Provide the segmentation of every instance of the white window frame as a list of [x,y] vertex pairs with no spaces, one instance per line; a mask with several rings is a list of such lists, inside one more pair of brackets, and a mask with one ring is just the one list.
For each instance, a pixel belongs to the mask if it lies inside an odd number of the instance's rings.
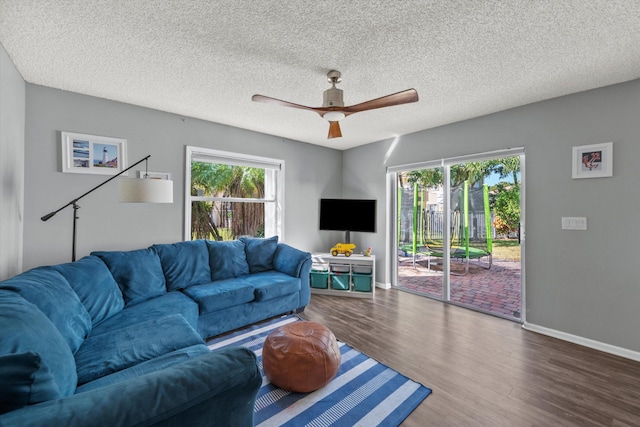
[[[284,182],[285,164],[284,160],[218,150],[192,146],[186,146],[185,167],[185,193],[184,241],[191,241],[191,212],[192,202],[199,201],[251,202],[265,202],[265,207],[265,237],[277,235],[280,241],[284,241]],[[191,167],[193,161],[199,161],[249,167],[263,168],[267,174],[272,171],[274,179],[265,179],[265,194],[273,194],[276,198],[270,199],[230,198],[191,196]],[[272,222],[266,220],[270,216],[276,219]],[[274,191],[269,191],[271,185],[275,186]]]

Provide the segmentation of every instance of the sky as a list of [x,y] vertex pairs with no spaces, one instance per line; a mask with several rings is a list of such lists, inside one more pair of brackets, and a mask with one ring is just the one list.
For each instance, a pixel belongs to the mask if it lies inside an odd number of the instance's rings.
[[[492,186],[498,183],[498,182],[502,182],[513,183],[513,180],[511,175],[502,179],[501,179],[499,174],[495,173],[493,173],[493,174],[486,178],[485,177],[484,183],[490,186]],[[518,171],[517,177],[518,175],[518,179],[520,179],[520,174]]]

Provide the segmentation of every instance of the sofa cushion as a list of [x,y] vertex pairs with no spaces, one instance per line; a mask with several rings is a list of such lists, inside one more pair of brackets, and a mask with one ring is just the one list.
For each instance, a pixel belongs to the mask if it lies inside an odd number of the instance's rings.
[[33,352],[39,355],[40,363],[46,366],[48,370],[40,369],[33,372],[34,379],[32,393],[41,397],[46,396],[52,396],[52,391],[48,378],[48,374],[53,379],[62,398],[73,394],[76,388],[77,380],[76,368],[73,355],[67,343],[53,323],[39,310],[37,306],[29,302],[16,293],[0,290],[0,331],[2,331],[2,338],[0,342],[0,355],[16,354]]
[[18,293],[28,301],[36,305],[51,321],[63,336],[72,352],[76,351],[91,329],[91,317],[70,285],[63,275],[49,267],[38,267],[20,274],[0,283],[0,289],[5,289]]
[[104,261],[122,291],[126,305],[132,305],[163,294],[166,292],[165,280],[159,257],[155,249],[151,248],[128,251],[105,251],[93,252],[91,255],[97,256]]
[[180,292],[173,291],[165,294],[126,308],[126,309],[120,312],[93,328],[89,336],[90,337],[114,330],[135,325],[142,322],[164,316],[168,314],[181,314],[193,328],[197,329],[198,317],[199,313],[198,304],[190,298]]
[[301,284],[299,278],[293,277],[277,271],[268,271],[249,275],[242,278],[254,287],[255,297],[255,301],[265,301],[299,292]]
[[62,397],[50,371],[39,355],[31,350],[24,353],[9,354],[0,356],[0,392],[0,414],[26,406]]
[[182,291],[198,303],[200,314],[205,314],[254,301],[254,288],[250,283],[238,278],[221,280],[207,284],[193,286]]
[[124,302],[121,290],[104,262],[96,256],[88,256],[74,262],[56,265],[51,267],[61,273],[67,280],[90,315],[93,325],[98,324],[122,310],[124,306]]
[[102,377],[82,385],[77,388],[76,393],[81,393],[108,385],[131,379],[167,368],[184,362],[188,360],[210,352],[209,348],[204,344],[197,344],[192,346],[186,347],[160,356],[130,367]]
[[241,237],[240,239],[244,244],[246,257],[250,273],[256,273],[271,270],[274,268],[273,263],[274,254],[278,245],[278,236],[274,236],[270,238],[257,238]]
[[243,242],[238,239],[233,241],[206,241],[209,252],[209,261],[211,272],[211,280],[214,281],[227,279],[249,274],[249,267],[247,263]]
[[211,271],[209,265],[209,256],[206,243],[202,240],[180,242],[172,244],[158,244],[152,246],[158,253],[166,282],[167,291],[183,289],[193,285],[208,283],[211,279]]
[[156,318],[87,338],[75,355],[78,378],[78,384],[83,384],[132,366],[182,348],[205,343],[198,334],[181,315],[175,314]]

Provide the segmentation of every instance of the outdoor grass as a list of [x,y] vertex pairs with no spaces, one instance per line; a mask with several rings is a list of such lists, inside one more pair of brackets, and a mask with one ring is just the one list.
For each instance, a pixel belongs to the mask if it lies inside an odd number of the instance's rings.
[[513,260],[520,261],[520,242],[516,239],[500,239],[496,240],[493,240],[493,259]]

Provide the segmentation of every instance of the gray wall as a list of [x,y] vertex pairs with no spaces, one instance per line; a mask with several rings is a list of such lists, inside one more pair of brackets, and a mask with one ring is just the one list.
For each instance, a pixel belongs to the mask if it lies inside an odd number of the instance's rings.
[[[78,228],[78,258],[94,250],[125,250],[145,247],[154,243],[183,241],[185,145],[189,145],[284,159],[286,168],[285,197],[285,240],[293,246],[312,251],[330,247],[333,238],[327,232],[318,232],[318,199],[324,195],[340,196],[342,191],[342,155],[340,151],[288,140],[209,122],[35,85],[26,84],[26,132],[24,268],[69,261],[71,256],[72,211],[71,206],[44,223],[39,217],[58,208],[106,179],[102,176],[61,173],[60,160],[61,149],[60,130],[128,139],[129,165],[150,153],[149,171],[170,172],[174,181],[174,203],[169,205],[118,204],[118,183],[109,183],[80,201]],[[136,170],[145,168],[142,163]]]
[[[355,148],[344,153],[344,195],[359,193],[385,201],[385,167],[514,147],[526,147],[526,318],[529,323],[640,352],[640,283],[637,266],[637,243],[640,239],[640,200],[638,164],[640,157],[640,79],[629,82],[538,103],[401,137],[392,152],[390,140]],[[572,146],[609,142],[614,141],[614,176],[610,178],[571,180]],[[561,216],[586,216],[588,221],[588,231],[561,230]],[[373,243],[377,256],[384,258],[384,227],[374,235],[363,234],[355,239]],[[383,262],[378,262],[377,277],[385,273]]]
[[0,219],[0,280],[14,275],[20,272],[22,267],[22,255],[24,162],[25,99],[25,83],[2,46],[0,44]]

